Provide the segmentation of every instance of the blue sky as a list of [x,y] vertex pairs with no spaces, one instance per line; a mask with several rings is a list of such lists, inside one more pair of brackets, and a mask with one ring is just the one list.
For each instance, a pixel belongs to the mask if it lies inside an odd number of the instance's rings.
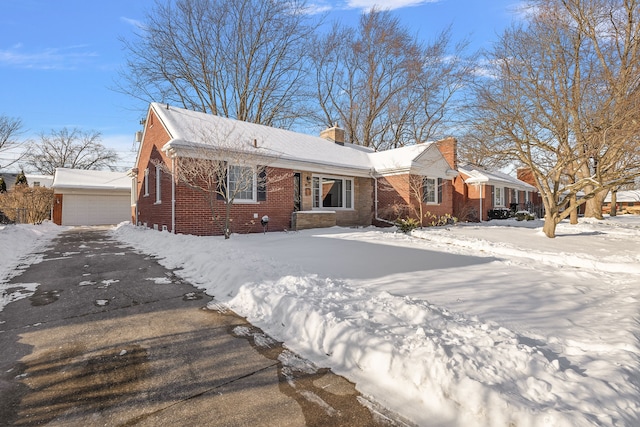
[[[145,12],[154,5],[155,0],[112,0],[104,1],[70,0],[0,0],[0,114],[22,119],[25,132],[22,137],[37,139],[37,134],[65,127],[100,131],[105,145],[118,151],[123,159],[119,167],[131,167],[135,156],[132,152],[134,131],[140,130],[139,121],[144,115],[147,106],[136,100],[112,90],[124,60],[121,38],[130,38],[135,28],[135,22],[144,20]],[[338,18],[344,23],[356,22],[359,12],[376,4],[393,10],[400,20],[420,37],[428,40],[447,26],[452,24],[454,39],[469,37],[473,42],[473,48],[489,47],[499,33],[514,19],[517,0],[317,0],[313,4],[319,9],[329,13],[329,19]]]

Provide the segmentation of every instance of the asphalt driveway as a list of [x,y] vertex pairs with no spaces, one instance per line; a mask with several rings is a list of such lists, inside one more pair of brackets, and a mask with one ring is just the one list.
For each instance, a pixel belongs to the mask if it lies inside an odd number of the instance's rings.
[[32,265],[10,281],[10,292],[22,293],[24,297],[7,305],[0,313],[0,425],[33,426],[37,425],[62,426],[182,426],[368,426],[405,424],[359,394],[351,383],[325,369],[319,369],[286,349],[238,316],[225,310],[214,301],[151,259],[112,239],[104,229],[78,228],[61,234],[45,252],[43,261]]

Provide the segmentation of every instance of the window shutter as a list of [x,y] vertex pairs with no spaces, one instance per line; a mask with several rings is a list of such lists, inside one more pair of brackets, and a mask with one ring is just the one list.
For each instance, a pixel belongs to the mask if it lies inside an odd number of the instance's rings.
[[258,166],[257,189],[257,201],[267,201],[267,170],[266,166]]
[[217,192],[216,196],[217,200],[226,200],[225,196],[227,193],[227,162],[220,162],[217,166],[220,172],[218,176],[216,187],[216,192]]
[[428,190],[427,185],[427,179],[428,178],[424,177],[422,179],[422,201],[423,203],[427,203],[427,194]]
[[443,181],[442,178],[438,178],[437,183],[437,203],[442,203],[443,189],[442,190],[443,185]]

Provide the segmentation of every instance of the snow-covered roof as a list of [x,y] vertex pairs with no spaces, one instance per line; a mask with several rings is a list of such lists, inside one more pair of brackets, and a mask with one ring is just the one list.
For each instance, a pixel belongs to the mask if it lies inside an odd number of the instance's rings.
[[506,186],[507,187],[524,191],[536,191],[535,187],[508,174],[497,171],[488,171],[475,165],[464,165],[458,167],[459,172],[467,176],[465,182],[470,184],[477,183],[484,183],[490,185]]
[[[640,202],[640,190],[625,190],[623,191],[618,191],[616,197],[617,202],[619,203]],[[611,192],[609,192],[604,201],[606,203],[611,203]]]
[[34,186],[35,182],[39,183],[39,186],[46,187],[51,187],[54,177],[53,175],[26,174],[25,175],[27,181],[30,186]]
[[131,179],[126,172],[117,172],[93,170],[87,170],[63,168],[56,168],[52,187],[58,189],[66,188],[69,189],[93,189],[116,190],[131,190]]
[[340,145],[323,138],[247,122],[239,121],[214,115],[177,108],[172,106],[167,109],[165,105],[152,102],[151,107],[162,122],[172,138],[163,148],[163,150],[193,149],[194,144],[204,144],[231,150],[252,150],[255,154],[276,158],[281,161],[291,161],[360,170],[368,172],[371,167],[367,152]]
[[218,149],[250,151],[256,155],[272,157],[277,160],[271,164],[291,167],[292,164],[304,164],[307,170],[332,170],[356,175],[367,176],[376,171],[388,169],[409,169],[413,163],[431,144],[427,143],[379,152],[363,147],[350,144],[339,144],[324,138],[247,122],[239,121],[214,115],[179,108],[153,102],[150,107],[161,121],[172,139],[162,149],[169,152],[183,152],[183,155],[197,146],[210,146]]
[[372,166],[379,174],[411,172],[425,174],[429,170],[433,170],[440,171],[443,178],[446,176],[454,176],[458,174],[455,171],[451,170],[448,164],[439,152],[434,142],[428,142],[420,144],[402,147],[384,151],[370,153],[369,158]]

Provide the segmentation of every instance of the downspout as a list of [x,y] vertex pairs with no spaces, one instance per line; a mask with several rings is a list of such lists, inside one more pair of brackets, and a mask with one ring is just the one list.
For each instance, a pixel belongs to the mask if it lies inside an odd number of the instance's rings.
[[132,204],[134,211],[133,216],[134,226],[138,226],[138,192],[137,194],[138,188],[138,168],[133,168],[128,171],[128,175],[131,179],[131,194]]
[[171,229],[172,234],[175,234],[175,207],[176,203],[175,196],[175,156],[172,156],[171,158],[172,178],[171,183],[172,181],[171,211]]
[[480,208],[479,214],[480,222],[483,222],[483,194],[482,190],[483,188],[483,184],[481,183],[479,183],[479,210]]
[[138,226],[138,193],[137,195],[138,187],[138,182],[137,175],[134,177],[132,177],[132,188],[134,200],[134,226]]
[[392,222],[385,219],[380,218],[378,215],[378,180],[373,171],[369,173],[371,177],[374,181],[374,217],[376,221],[378,221],[386,223],[391,225],[395,225],[396,224]]

